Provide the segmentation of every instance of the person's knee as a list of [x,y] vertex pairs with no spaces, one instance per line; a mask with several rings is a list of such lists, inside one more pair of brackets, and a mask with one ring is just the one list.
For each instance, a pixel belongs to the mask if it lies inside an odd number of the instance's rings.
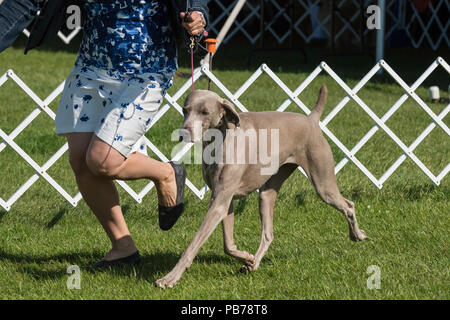
[[89,150],[86,155],[85,161],[89,169],[94,175],[112,178],[116,178],[120,168],[120,164],[115,161],[109,157],[104,157],[97,153],[93,150]]
[[68,143],[68,149],[69,163],[74,173],[77,180],[80,178],[88,176],[92,174],[87,166],[86,161],[86,153],[88,149],[91,139],[93,133],[86,133],[69,133],[66,135]]
[[84,152],[80,153],[71,151],[69,153],[69,163],[76,177],[79,177],[84,175],[89,172],[89,168],[87,166],[86,161],[86,157]]

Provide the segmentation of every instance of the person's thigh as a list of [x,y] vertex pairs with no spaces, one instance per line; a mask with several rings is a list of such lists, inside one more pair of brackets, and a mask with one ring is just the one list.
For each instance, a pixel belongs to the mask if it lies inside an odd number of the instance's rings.
[[69,147],[69,162],[76,176],[83,174],[87,170],[96,175],[112,175],[115,169],[119,168],[126,159],[123,155],[113,148],[108,144],[100,139],[92,132],[78,132],[65,134]]
[[152,83],[146,88],[136,85],[134,80],[130,79],[122,84],[120,88],[114,88],[117,92],[113,92],[111,98],[106,100],[100,123],[94,132],[97,137],[111,146],[125,157],[129,157],[132,152],[140,150],[140,146],[137,146],[148,129],[152,120],[155,116],[163,99],[163,91],[158,83]]

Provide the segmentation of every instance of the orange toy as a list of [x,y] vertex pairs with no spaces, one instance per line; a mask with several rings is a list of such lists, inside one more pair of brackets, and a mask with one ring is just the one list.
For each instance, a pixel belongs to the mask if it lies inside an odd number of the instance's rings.
[[209,38],[205,40],[206,44],[207,44],[207,48],[209,53],[215,53],[216,51],[216,46],[217,40],[213,38]]

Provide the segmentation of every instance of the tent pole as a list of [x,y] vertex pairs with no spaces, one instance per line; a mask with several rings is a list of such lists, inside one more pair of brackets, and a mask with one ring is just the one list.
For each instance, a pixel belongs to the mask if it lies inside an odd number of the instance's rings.
[[[380,14],[381,24],[380,29],[377,30],[377,34],[376,55],[376,62],[378,62],[382,59],[384,58],[384,53],[385,23],[385,15],[386,9],[385,0],[378,0],[378,5],[380,9]],[[378,73],[378,74],[382,74],[383,72],[381,68]]]
[[[218,49],[229,30],[236,19],[239,13],[244,5],[246,1],[247,0],[239,0],[228,17],[225,23],[219,33],[216,39],[217,39],[216,49]],[[205,62],[210,61],[210,53],[208,53],[202,61],[202,65]],[[216,53],[213,53],[213,57],[214,55]]]

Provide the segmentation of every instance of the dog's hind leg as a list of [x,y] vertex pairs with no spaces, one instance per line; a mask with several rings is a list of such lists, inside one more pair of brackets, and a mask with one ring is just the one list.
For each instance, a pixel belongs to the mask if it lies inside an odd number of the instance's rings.
[[223,237],[224,245],[224,249],[225,253],[233,257],[238,259],[247,264],[253,264],[255,259],[253,255],[246,251],[238,250],[234,240],[234,217],[233,202],[231,202],[227,217],[222,220]]
[[345,199],[340,193],[338,188],[334,171],[334,161],[330,147],[324,138],[320,137],[316,141],[314,148],[311,148],[308,158],[307,173],[316,191],[322,200],[344,214],[349,226],[349,235],[351,240],[356,241],[360,241],[366,239],[366,235],[364,231],[359,229],[356,217],[354,204],[349,200]]
[[349,229],[349,236],[352,241],[361,241],[366,239],[366,235],[364,231],[359,228],[358,223],[356,217],[355,210],[353,202],[345,198],[341,195],[337,189],[332,188],[331,190],[320,185],[316,190],[322,200],[336,209],[343,213],[348,223]]
[[260,245],[255,255],[254,263],[247,263],[241,268],[241,272],[254,271],[258,268],[261,261],[268,249],[274,237],[273,232],[273,217],[275,201],[279,190],[284,182],[291,174],[295,170],[297,166],[293,164],[285,164],[280,168],[278,172],[269,179],[259,190],[259,206],[261,222],[261,236]]

